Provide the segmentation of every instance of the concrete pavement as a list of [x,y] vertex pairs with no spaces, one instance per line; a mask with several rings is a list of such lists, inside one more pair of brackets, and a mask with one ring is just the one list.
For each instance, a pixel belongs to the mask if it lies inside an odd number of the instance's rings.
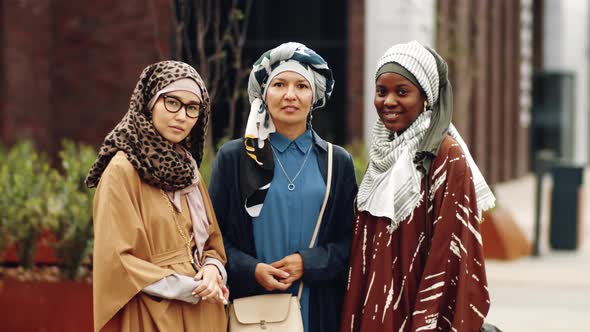
[[[590,331],[590,171],[586,170],[584,177],[582,211],[582,241],[579,251],[553,251],[548,246],[549,204],[552,181],[549,177],[544,178],[541,242],[541,255],[537,257],[528,257],[508,262],[493,260],[486,261],[489,288],[492,304],[487,320],[496,325],[506,332],[526,331],[537,332],[570,331]],[[495,186],[498,203],[509,210],[525,234],[532,241],[534,226],[535,178],[530,175],[520,179]]]

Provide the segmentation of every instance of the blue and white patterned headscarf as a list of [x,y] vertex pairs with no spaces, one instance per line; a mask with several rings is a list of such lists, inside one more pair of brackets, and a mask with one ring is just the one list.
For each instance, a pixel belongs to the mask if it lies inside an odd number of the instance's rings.
[[256,61],[249,76],[248,91],[251,107],[244,138],[244,147],[242,156],[241,179],[241,193],[247,213],[253,217],[257,217],[260,212],[274,172],[274,165],[270,145],[266,144],[270,133],[276,130],[265,104],[265,97],[266,85],[270,83],[269,77],[275,77],[273,71],[296,61],[303,72],[298,71],[308,80],[312,78],[311,85],[313,89],[313,110],[324,107],[333,90],[334,82],[332,72],[323,58],[311,49],[300,43],[288,42],[266,52]]

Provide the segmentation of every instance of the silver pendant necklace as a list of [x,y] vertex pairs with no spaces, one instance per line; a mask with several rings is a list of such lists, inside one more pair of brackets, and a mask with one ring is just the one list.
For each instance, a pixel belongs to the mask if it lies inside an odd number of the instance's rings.
[[289,183],[287,187],[289,191],[293,191],[295,189],[295,185],[294,182],[301,172],[305,165],[312,147],[313,143],[312,143],[308,149],[305,156],[304,160],[299,170],[296,174],[293,179],[290,178],[282,164],[279,158],[277,153],[275,152],[275,148],[274,148],[271,143],[271,149],[276,158],[277,161],[282,171],[286,177]]

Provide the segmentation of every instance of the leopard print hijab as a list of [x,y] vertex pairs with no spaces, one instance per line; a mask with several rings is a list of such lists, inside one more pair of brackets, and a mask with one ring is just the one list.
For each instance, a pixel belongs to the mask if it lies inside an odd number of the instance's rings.
[[[203,81],[195,69],[186,63],[175,61],[162,61],[146,67],[141,74],[131,98],[129,109],[121,121],[106,137],[99,151],[98,157],[87,177],[85,182],[88,187],[96,187],[103,172],[114,155],[120,150],[124,151],[129,161],[137,171],[144,182],[167,191],[177,191],[191,185],[198,173],[190,156],[180,151],[186,149],[190,153],[199,166],[203,155],[203,148],[210,108],[209,96]],[[152,114],[147,105],[153,96],[173,82],[188,77],[196,82],[201,92],[202,102],[206,105],[204,113],[200,116],[187,139],[178,144],[185,149],[176,149],[175,145],[162,137],[152,124]]]

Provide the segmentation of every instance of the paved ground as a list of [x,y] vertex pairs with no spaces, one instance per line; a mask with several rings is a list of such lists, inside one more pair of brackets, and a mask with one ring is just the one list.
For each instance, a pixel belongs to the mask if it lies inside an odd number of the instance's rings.
[[[583,201],[582,206],[586,207],[582,219],[582,241],[580,250],[569,252],[551,250],[548,245],[548,204],[552,183],[550,177],[544,180],[543,196],[544,200],[542,218],[541,255],[537,257],[529,257],[509,262],[495,261],[486,261],[490,293],[492,298],[492,306],[488,316],[489,321],[496,324],[506,332],[519,331],[543,332],[564,331],[590,331],[590,171],[587,170],[585,176],[586,183],[583,187]],[[509,209],[524,232],[532,240],[534,221],[534,177],[528,176],[521,179],[495,187],[499,204]]]

